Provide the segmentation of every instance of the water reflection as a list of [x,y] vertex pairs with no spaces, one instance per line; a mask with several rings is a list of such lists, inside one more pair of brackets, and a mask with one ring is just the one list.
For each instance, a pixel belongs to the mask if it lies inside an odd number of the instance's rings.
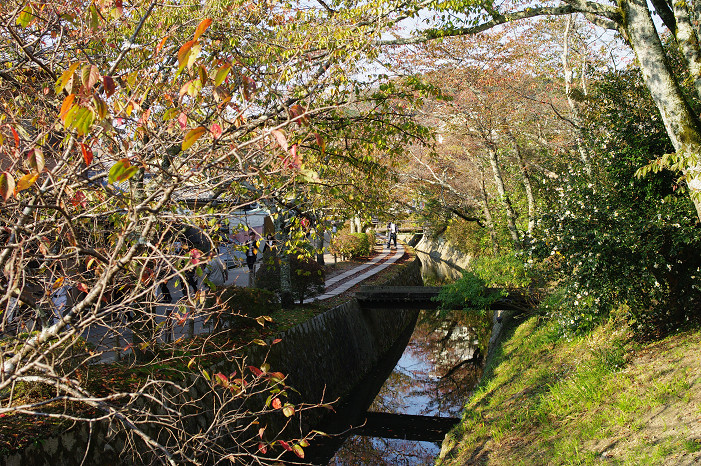
[[[459,417],[464,403],[469,396],[482,372],[482,355],[486,354],[491,326],[491,315],[474,315],[459,311],[422,311],[409,343],[369,409],[376,412],[448,417]],[[440,443],[357,436],[351,436],[342,445],[328,465],[419,465],[432,464],[440,451]],[[422,274],[427,285],[444,284],[460,276],[460,271],[445,264],[431,260],[427,255],[421,254]]]

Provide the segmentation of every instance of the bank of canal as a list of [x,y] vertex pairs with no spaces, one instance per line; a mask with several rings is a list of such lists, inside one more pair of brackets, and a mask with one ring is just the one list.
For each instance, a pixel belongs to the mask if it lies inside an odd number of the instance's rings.
[[[469,316],[460,311],[421,311],[413,330],[399,340],[391,352],[360,385],[351,399],[344,400],[332,422],[325,426],[326,432],[340,435],[319,451],[312,460],[314,464],[345,465],[419,465],[432,464],[440,452],[443,430],[438,438],[431,430],[435,422],[459,419],[464,404],[481,375],[483,356],[486,352],[492,324],[491,316]],[[439,285],[450,282],[460,276],[460,271],[420,253],[422,276],[426,285]]]

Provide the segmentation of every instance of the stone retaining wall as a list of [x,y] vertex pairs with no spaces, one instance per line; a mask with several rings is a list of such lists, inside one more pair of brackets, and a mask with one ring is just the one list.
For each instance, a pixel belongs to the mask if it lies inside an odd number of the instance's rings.
[[455,248],[447,241],[441,238],[435,239],[429,239],[424,235],[415,247],[416,250],[427,254],[436,260],[441,260],[453,266],[461,269],[465,269],[473,257],[460,251]]
[[[349,393],[383,356],[407,327],[415,321],[417,311],[361,309],[356,300],[351,300],[288,330],[278,337],[282,341],[269,347],[256,347],[249,352],[249,361],[259,366],[265,358],[265,353],[270,349],[267,361],[273,370],[288,374],[288,384],[300,392],[300,400],[310,403],[327,402],[332,401]],[[133,464],[132,460],[120,456],[125,441],[119,436],[111,435],[109,423],[93,423],[91,427],[82,423],[59,436],[43,439],[21,451],[3,457],[0,464],[15,466],[95,464]],[[214,404],[207,394],[211,389],[206,381],[192,377],[193,385],[190,391],[193,400],[202,397],[201,410],[195,415],[189,413],[188,425],[195,432],[209,425],[214,417],[207,407]],[[402,265],[400,272],[388,281],[387,285],[409,284],[421,285],[420,262],[415,259],[411,263]],[[223,363],[211,368],[210,375],[217,372],[230,373],[235,369]],[[316,423],[325,410],[319,409],[316,415],[305,416],[305,423]]]

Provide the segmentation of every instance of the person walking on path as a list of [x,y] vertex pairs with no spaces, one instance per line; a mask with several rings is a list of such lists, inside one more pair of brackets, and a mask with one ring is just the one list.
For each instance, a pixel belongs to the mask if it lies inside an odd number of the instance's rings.
[[249,239],[246,243],[246,260],[249,270],[249,272],[254,273],[255,265],[257,257],[258,248],[257,242],[255,238],[255,233],[252,229],[249,234]]
[[387,234],[388,240],[387,247],[390,248],[392,242],[394,243],[394,247],[396,250],[397,244],[397,225],[392,221],[388,223],[387,230]]

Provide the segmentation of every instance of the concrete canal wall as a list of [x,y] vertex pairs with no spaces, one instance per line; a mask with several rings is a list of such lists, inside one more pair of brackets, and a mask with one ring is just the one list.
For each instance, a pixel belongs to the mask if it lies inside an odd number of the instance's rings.
[[[417,311],[362,309],[354,299],[327,311],[277,336],[281,341],[273,346],[252,348],[248,356],[248,363],[260,366],[266,359],[273,371],[280,371],[288,375],[287,383],[300,392],[299,401],[314,403],[332,401],[349,393],[368,373],[415,320]],[[131,457],[125,458],[120,455],[126,440],[116,434],[107,422],[90,424],[79,424],[58,436],[42,439],[21,451],[3,456],[0,464],[16,466],[98,464],[133,464]],[[191,400],[200,400],[191,412],[180,414],[187,417],[186,424],[193,433],[207,428],[215,417],[210,407],[218,405],[212,398],[209,383],[203,379],[192,376],[188,383],[192,385],[188,394]],[[410,263],[401,265],[399,272],[384,285],[421,285],[420,261],[415,259]],[[209,369],[209,374],[220,372],[227,374],[237,369],[232,363],[220,363]],[[305,415],[306,425],[314,425],[326,410],[318,409],[310,416]]]

